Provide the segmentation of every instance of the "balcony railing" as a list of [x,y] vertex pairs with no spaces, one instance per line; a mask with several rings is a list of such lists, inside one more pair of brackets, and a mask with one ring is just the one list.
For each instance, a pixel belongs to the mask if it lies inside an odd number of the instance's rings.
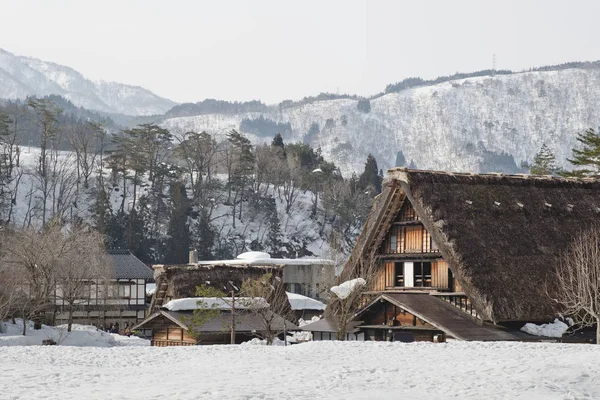
[[178,346],[195,346],[196,344],[197,343],[179,341],[169,340],[152,340],[151,342],[151,346],[159,347]]
[[435,296],[453,305],[462,311],[474,317],[479,318],[477,311],[473,308],[472,304],[466,295],[462,294],[436,294]]

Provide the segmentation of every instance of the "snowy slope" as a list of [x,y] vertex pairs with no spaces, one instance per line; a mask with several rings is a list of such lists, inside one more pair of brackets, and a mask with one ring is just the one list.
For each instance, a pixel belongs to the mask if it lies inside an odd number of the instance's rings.
[[[362,171],[368,152],[375,155],[381,168],[394,167],[397,153],[401,149],[407,161],[414,160],[419,168],[459,171],[481,171],[485,152],[507,153],[513,156],[517,166],[523,161],[531,161],[544,142],[555,152],[559,163],[564,166],[576,142],[575,135],[579,130],[600,125],[600,69],[568,69],[559,71],[531,72],[463,79],[388,94],[371,100],[371,111],[365,114],[356,108],[358,100],[344,99],[321,101],[289,108],[270,107],[269,112],[228,115],[213,114],[167,119],[164,124],[172,129],[220,132],[233,128],[238,129],[242,118],[255,118],[260,115],[277,122],[290,122],[293,132],[284,136],[285,142],[302,141],[313,122],[319,124],[320,133],[311,139],[312,146],[321,148],[326,159],[334,161],[345,171]],[[253,135],[248,135],[255,140],[271,141],[271,137],[260,139]],[[328,119],[332,119],[335,126],[324,127]],[[341,124],[344,117],[347,121],[346,125]]]
[[18,56],[0,49],[0,98],[10,99],[23,98],[29,95],[45,96],[51,94],[60,95],[72,101],[75,105],[94,110],[131,115],[151,115],[164,113],[177,103],[158,96],[144,88],[110,82],[93,82],[71,68],[61,65],[33,58]]
[[544,343],[477,342],[427,343],[351,342],[310,342],[291,346],[249,346],[137,347],[86,348],[57,346],[19,347],[0,347],[0,391],[6,399],[157,399],[166,398],[189,399],[497,399],[600,399],[600,346]]
[[[284,245],[289,243],[295,248],[305,247],[312,255],[323,258],[332,258],[327,239],[331,229],[329,225],[322,229],[321,222],[311,217],[312,209],[313,193],[309,191],[299,193],[297,200],[288,214],[284,199],[279,197],[272,186],[267,193],[274,197]],[[224,191],[217,194],[216,203],[211,215],[212,223],[219,237],[230,242],[236,255],[251,249],[250,244],[254,241],[264,242],[268,232],[267,222],[262,214],[252,217],[247,204],[243,205],[246,211],[242,220],[233,215],[233,206],[223,204],[228,194]],[[40,156],[40,148],[21,147],[20,163],[18,169],[22,172],[11,213],[10,220],[18,227],[25,227],[31,222],[35,227],[41,225],[42,207],[41,194],[33,172]],[[90,189],[85,189],[79,184],[79,191],[75,189],[76,167],[76,154],[68,151],[59,151],[57,159],[57,164],[64,175],[62,201],[66,217],[75,216],[91,222],[91,209],[95,198],[92,194],[96,176],[95,172],[90,179]],[[114,213],[118,210],[123,199],[121,191],[111,191],[110,200]],[[52,217],[55,209],[54,196],[48,198],[46,207],[48,219]],[[133,198],[133,187],[129,185],[125,194],[126,211]],[[145,188],[138,186],[137,198],[145,194]],[[160,225],[158,235],[166,235],[166,226]],[[0,213],[0,219],[8,220],[8,216]],[[218,175],[216,179],[226,179],[226,176]],[[13,180],[11,190],[18,181]],[[352,236],[360,232],[351,232]]]

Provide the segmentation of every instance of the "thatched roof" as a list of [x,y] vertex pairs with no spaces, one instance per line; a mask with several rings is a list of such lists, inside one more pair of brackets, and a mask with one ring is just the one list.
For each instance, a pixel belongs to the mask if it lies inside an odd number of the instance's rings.
[[375,203],[358,243],[345,268],[344,275],[351,276],[360,260],[367,258],[376,252],[405,198],[411,203],[477,310],[484,319],[496,322],[507,321],[539,321],[551,318],[557,311],[546,290],[552,291],[552,274],[561,254],[568,248],[572,238],[581,230],[600,218],[600,182],[595,180],[566,179],[542,176],[489,174],[465,174],[412,170],[397,168],[388,171],[383,191]]
[[250,278],[256,279],[269,272],[276,276],[282,277],[283,268],[278,266],[218,265],[154,265],[155,280],[163,280],[167,282],[169,286],[169,295],[173,298],[195,297],[195,293],[196,287],[205,284],[225,292],[231,291],[232,285],[239,288],[244,280]]

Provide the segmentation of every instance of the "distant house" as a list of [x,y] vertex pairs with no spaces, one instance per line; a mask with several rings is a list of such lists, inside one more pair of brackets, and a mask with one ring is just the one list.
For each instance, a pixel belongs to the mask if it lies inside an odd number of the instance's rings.
[[[299,328],[302,330],[307,331],[312,333],[312,340],[317,341],[338,340],[338,326],[334,320],[324,318],[306,325]],[[359,328],[360,322],[352,321],[346,327],[346,332],[344,340],[349,341],[365,341],[365,333]]]
[[[375,266],[375,276],[365,298],[365,307],[355,316],[356,328],[365,334],[365,340],[391,340],[396,337],[408,340],[431,340],[439,334],[461,340],[526,340],[535,338],[517,330],[526,322],[550,322],[559,311],[549,295],[554,284],[553,269],[562,253],[579,230],[600,218],[600,181],[568,179],[543,176],[488,174],[466,174],[413,170],[394,168],[388,172],[382,192],[377,198],[340,279],[345,280],[359,276],[366,263]],[[304,329],[319,329],[307,325]]]
[[195,290],[197,286],[205,284],[226,292],[233,290],[237,291],[245,279],[259,277],[266,273],[270,273],[282,280],[287,292],[295,293],[315,298],[322,298],[325,282],[332,282],[334,278],[333,261],[325,259],[306,258],[298,259],[272,259],[269,254],[261,252],[245,252],[233,260],[198,261],[195,251],[191,251],[189,263],[184,265],[153,265],[156,289],[151,302],[151,312],[158,310],[161,306],[170,300],[195,296]]
[[284,258],[272,258],[268,253],[255,251],[251,251],[240,254],[235,260],[198,261],[197,264],[202,265],[245,266],[278,266],[283,268],[283,281],[286,287],[286,291],[317,299],[326,299],[326,285],[332,283],[335,277],[334,263],[331,259],[313,258],[308,257],[292,259]]
[[326,304],[312,298],[305,296],[293,293],[287,292],[288,300],[297,320],[301,319],[308,320],[315,316],[319,316],[323,314],[326,308]]
[[[222,298],[185,298],[170,301],[143,321],[132,328],[144,332],[151,340],[152,346],[181,346],[217,344],[231,344],[231,327],[235,326],[235,344],[239,344],[257,337],[257,332],[261,331],[264,326],[259,317],[247,311],[244,305],[249,300],[244,298],[237,298],[234,319],[232,319],[232,309],[231,302]],[[199,326],[194,326],[191,322],[194,310],[203,308],[213,310],[218,310],[218,315]],[[275,320],[272,326],[282,333],[286,330],[297,330],[298,326],[273,313]],[[264,306],[268,307],[266,301]]]
[[[154,280],[152,270],[127,250],[109,250],[108,254],[113,264],[114,275],[106,288],[103,283],[93,279],[89,281],[89,285],[82,293],[82,298],[77,301],[77,309],[74,314],[74,323],[91,324],[101,327],[116,325],[120,327],[131,326],[143,320],[149,305],[146,302],[146,285]],[[55,324],[66,323],[68,319],[67,304],[58,295],[54,300]]]

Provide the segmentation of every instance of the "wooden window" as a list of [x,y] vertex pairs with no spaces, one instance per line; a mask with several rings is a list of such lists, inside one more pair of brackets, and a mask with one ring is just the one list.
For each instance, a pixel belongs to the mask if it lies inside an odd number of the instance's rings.
[[423,250],[423,236],[422,232],[423,228],[420,226],[408,226],[404,228],[405,234],[405,244],[404,253],[421,253]]
[[408,200],[406,200],[403,205],[396,219],[396,221],[414,221],[419,220],[419,218],[414,209]]
[[117,297],[125,299],[127,299],[131,298],[131,286],[132,282],[120,282],[118,283],[117,292]]
[[394,262],[395,271],[394,278],[395,276],[394,286],[403,287],[405,286],[404,273],[404,263],[402,262],[396,262],[395,264]]
[[395,286],[395,263],[393,262],[386,262],[385,265],[385,286],[388,287]]
[[391,253],[397,253],[398,251],[398,244],[397,229],[393,226],[390,230],[390,235],[388,252]]
[[414,287],[431,287],[432,281],[432,273],[431,262],[413,262],[414,280]]
[[448,276],[449,276],[447,263],[443,260],[439,260],[432,263],[432,286],[441,289],[450,289]]

